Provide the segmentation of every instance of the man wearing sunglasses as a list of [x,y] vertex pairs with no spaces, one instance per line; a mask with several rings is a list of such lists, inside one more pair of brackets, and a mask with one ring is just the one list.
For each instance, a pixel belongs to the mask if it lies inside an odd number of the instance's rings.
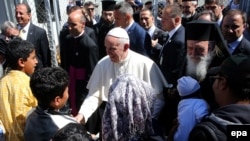
[[89,2],[84,3],[84,8],[85,6],[88,15],[90,16],[94,26],[97,22],[95,15],[95,9],[96,5],[91,1],[87,1]]

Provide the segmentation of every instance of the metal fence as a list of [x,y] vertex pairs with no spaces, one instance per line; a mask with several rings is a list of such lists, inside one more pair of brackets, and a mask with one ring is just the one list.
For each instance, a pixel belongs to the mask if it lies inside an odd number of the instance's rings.
[[[32,10],[32,17],[31,21],[35,24],[42,28],[44,28],[47,32],[49,43],[49,47],[51,51],[51,60],[52,66],[58,66],[58,62],[57,57],[58,51],[57,51],[59,47],[58,46],[58,29],[60,29],[60,24],[58,25],[54,23],[59,23],[55,20],[60,21],[60,17],[61,15],[57,8],[59,8],[58,1],[59,0],[27,0],[27,2],[30,6]],[[56,14],[55,12],[56,10]]]

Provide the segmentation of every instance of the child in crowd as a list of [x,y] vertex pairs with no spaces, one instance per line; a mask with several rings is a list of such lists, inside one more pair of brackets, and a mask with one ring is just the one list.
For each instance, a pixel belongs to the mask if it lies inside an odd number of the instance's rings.
[[29,42],[19,39],[13,39],[8,45],[6,49],[6,59],[8,62],[8,66],[10,70],[0,81],[0,122],[1,120],[6,131],[5,137],[7,141],[24,141],[23,131],[25,127],[25,121],[27,112],[37,105],[37,102],[31,91],[29,84],[30,78],[29,76],[33,74],[37,63],[36,55],[34,45]]
[[205,100],[202,99],[200,95],[201,95],[200,86],[198,82],[196,80],[189,76],[184,76],[177,80],[178,84],[177,85],[177,89],[181,98],[181,100],[178,105],[178,125],[177,130],[174,135],[174,141],[188,141],[189,134],[195,125],[201,121],[203,117],[209,114],[209,107]]
[[32,91],[38,102],[38,105],[34,111],[30,113],[31,114],[27,117],[26,124],[24,134],[26,141],[47,141],[51,140],[58,130],[63,127],[69,123],[76,123],[75,119],[70,116],[70,112],[61,112],[60,110],[66,103],[68,99],[68,87],[69,81],[67,72],[61,68],[57,67],[53,68],[43,68],[39,69],[31,76],[30,85]]
[[94,141],[91,138],[91,137],[87,132],[86,128],[82,125],[77,123],[69,123],[58,131],[52,140],[53,141]]

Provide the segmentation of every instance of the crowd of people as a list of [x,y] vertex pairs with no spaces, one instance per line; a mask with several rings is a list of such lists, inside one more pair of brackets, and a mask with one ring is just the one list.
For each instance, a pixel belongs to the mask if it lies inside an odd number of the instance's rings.
[[95,14],[96,4],[90,1],[83,3],[78,1],[67,6],[68,21],[63,25],[59,38],[60,49],[58,53],[60,57],[59,67],[51,67],[51,53],[46,31],[31,22],[31,7],[26,3],[17,4],[15,10],[17,24],[7,20],[1,27],[0,44],[0,130],[3,134],[0,140],[11,141],[95,141],[188,141],[202,140],[207,141],[225,141],[229,138],[227,125],[249,125],[250,107],[250,16],[240,7],[245,0],[231,0],[228,5],[224,5],[223,0],[204,0],[204,5],[198,7],[198,0],[168,0],[158,3],[157,19],[153,13],[156,7],[152,1],[148,1],[144,4],[137,0],[127,0],[118,2],[114,0],[102,0],[102,13],[99,19]]

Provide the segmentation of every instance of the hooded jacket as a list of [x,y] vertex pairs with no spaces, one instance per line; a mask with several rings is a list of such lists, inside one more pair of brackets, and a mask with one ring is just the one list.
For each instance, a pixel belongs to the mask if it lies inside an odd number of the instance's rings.
[[57,132],[60,129],[69,123],[76,123],[76,122],[73,117],[70,116],[65,113],[64,113],[57,111],[47,109],[45,110],[38,106],[27,118],[25,128],[24,134],[25,138],[25,141],[50,141]]
[[189,136],[189,141],[195,141],[199,140],[206,141],[226,141],[227,139],[227,125],[239,125],[250,124],[250,105],[232,104],[233,105],[229,105],[216,109],[212,114],[205,118],[202,122],[195,126],[195,127],[192,131]]

